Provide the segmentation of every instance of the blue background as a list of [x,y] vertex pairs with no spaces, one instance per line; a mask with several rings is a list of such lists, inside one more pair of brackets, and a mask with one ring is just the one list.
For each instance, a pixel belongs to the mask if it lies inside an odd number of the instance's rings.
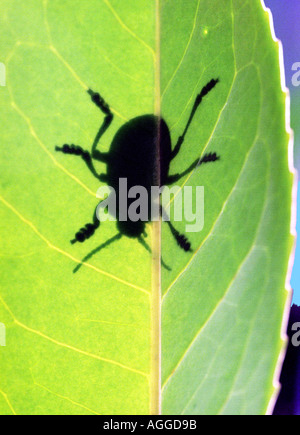
[[[292,81],[292,76],[296,73],[292,69],[293,64],[300,61],[300,0],[265,0],[266,6],[270,8],[273,14],[276,36],[281,40],[283,45],[286,79],[286,83],[290,90],[291,96],[291,123],[295,136],[295,166],[300,173],[300,87],[293,86]],[[292,276],[291,285],[294,290],[294,296],[293,303],[300,305],[300,239],[297,245],[295,261]],[[300,235],[300,186],[298,183],[298,206],[297,231]]]

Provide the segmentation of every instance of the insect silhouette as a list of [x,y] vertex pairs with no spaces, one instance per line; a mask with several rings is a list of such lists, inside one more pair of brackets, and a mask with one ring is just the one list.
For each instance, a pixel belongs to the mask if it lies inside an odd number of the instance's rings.
[[[113,122],[113,113],[109,106],[99,93],[88,90],[91,100],[105,116],[102,124],[93,142],[91,152],[84,150],[81,146],[65,144],[61,147],[56,147],[57,152],[81,157],[92,174],[101,182],[105,182],[116,191],[116,204],[119,204],[119,178],[127,178],[128,189],[135,186],[144,186],[149,194],[152,186],[165,186],[173,184],[188,174],[200,165],[215,162],[221,158],[215,153],[208,153],[197,159],[185,171],[173,175],[169,175],[170,163],[179,153],[197,110],[203,100],[215,87],[219,83],[219,79],[212,79],[201,91],[197,96],[183,133],[179,138],[173,150],[172,148],[170,132],[167,124],[163,118],[153,115],[144,115],[133,119],[124,124],[115,134],[108,153],[104,153],[97,149],[100,140]],[[120,211],[117,207],[116,213],[118,234],[87,255],[83,261],[89,259],[102,249],[123,236],[137,239],[147,249],[151,251],[144,239],[146,222],[140,220],[136,222],[129,220],[124,221],[119,219]],[[100,226],[100,222],[95,209],[92,223],[87,224],[78,231],[71,243],[82,243],[91,238]],[[185,235],[180,233],[168,219],[166,221],[179,247],[187,252],[191,252],[191,244]],[[94,166],[94,162],[101,162],[107,164],[107,174],[99,174]],[[161,206],[160,213],[165,213]],[[130,206],[130,198],[127,205]],[[79,265],[74,272],[78,271]]]

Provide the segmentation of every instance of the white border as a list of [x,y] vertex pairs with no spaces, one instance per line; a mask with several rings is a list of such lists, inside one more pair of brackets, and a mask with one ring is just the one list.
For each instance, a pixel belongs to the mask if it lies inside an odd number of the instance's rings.
[[294,239],[294,245],[289,259],[289,263],[285,286],[287,293],[287,298],[283,321],[282,325],[281,336],[283,343],[277,364],[273,380],[273,385],[275,390],[269,403],[266,414],[268,415],[272,415],[281,389],[280,379],[283,363],[285,359],[288,342],[287,330],[293,294],[293,291],[290,284],[295,255],[297,233],[296,232],[297,208],[297,197],[298,175],[294,165],[294,134],[290,122],[290,92],[286,85],[284,58],[282,43],[276,36],[275,32],[273,16],[271,10],[267,8],[263,0],[260,1],[264,10],[268,14],[273,41],[278,45],[280,62],[281,82],[282,91],[286,94],[286,131],[290,137],[288,148],[289,171],[293,176],[294,180],[292,192],[292,199],[291,222],[290,232]]

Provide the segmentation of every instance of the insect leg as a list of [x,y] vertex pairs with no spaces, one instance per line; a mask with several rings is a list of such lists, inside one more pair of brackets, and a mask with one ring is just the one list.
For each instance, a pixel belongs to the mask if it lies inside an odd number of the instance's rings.
[[78,243],[76,242],[82,243],[89,239],[94,235],[96,230],[100,227],[100,222],[97,217],[97,211],[98,205],[94,213],[93,219],[93,223],[86,224],[85,227],[81,228],[75,235],[75,239],[71,241],[71,245],[72,244]]
[[192,252],[191,245],[191,244],[187,238],[184,234],[180,234],[175,228],[172,224],[171,222],[168,222],[171,232],[181,249],[182,249],[186,252]]
[[179,174],[172,175],[168,175],[166,185],[172,184],[176,182],[182,178],[183,177],[187,175],[200,165],[218,161],[221,158],[215,153],[207,153],[209,154],[205,154],[202,158],[198,159],[188,168],[183,172]]
[[195,102],[193,107],[188,121],[182,136],[180,136],[176,145],[171,155],[171,159],[173,159],[177,156],[184,141],[189,128],[195,115],[197,110],[201,103],[204,97],[219,83],[219,79],[212,79],[207,85],[203,87],[203,88],[196,98]]
[[96,93],[90,89],[89,89],[88,93],[91,97],[93,103],[105,114],[105,118],[103,123],[100,128],[96,136],[92,146],[92,158],[99,161],[106,163],[108,162],[108,153],[103,153],[97,150],[96,149],[101,137],[102,137],[111,124],[113,120],[113,114],[109,106],[105,101],[100,95],[99,93]]
[[98,180],[103,181],[103,176],[98,174],[93,164],[91,156],[89,152],[85,150],[84,150],[79,146],[72,144],[70,145],[66,144],[61,147],[56,146],[55,150],[58,152],[61,152],[65,154],[74,155],[81,157],[83,161],[84,161],[91,172]]
[[167,225],[168,224],[172,234],[176,241],[179,247],[185,251],[186,252],[192,252],[191,245],[191,244],[187,238],[184,234],[180,234],[178,230],[176,230],[172,223],[169,221],[167,221]]
[[171,231],[171,232],[177,243],[180,247],[182,249],[186,252],[192,252],[191,245],[191,244],[187,238],[184,234],[180,234],[178,230],[176,230],[172,223],[171,224],[170,219],[167,213],[161,205],[160,208],[160,212],[163,219],[168,225]]

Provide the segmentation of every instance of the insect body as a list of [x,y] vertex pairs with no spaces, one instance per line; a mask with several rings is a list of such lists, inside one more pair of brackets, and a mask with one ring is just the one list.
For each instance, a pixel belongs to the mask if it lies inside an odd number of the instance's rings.
[[[94,176],[100,181],[105,182],[115,190],[117,198],[116,204],[119,204],[119,179],[126,179],[128,190],[135,186],[141,186],[145,188],[151,198],[150,191],[153,186],[164,186],[173,184],[202,164],[217,161],[219,158],[216,153],[209,153],[199,158],[180,174],[169,175],[170,163],[178,154],[197,110],[203,99],[217,84],[219,80],[212,79],[202,90],[196,99],[183,134],[179,138],[173,150],[172,148],[170,132],[167,124],[162,118],[152,115],[144,115],[133,119],[123,125],[117,132],[113,140],[108,153],[104,153],[98,150],[97,146],[101,138],[113,121],[113,115],[111,109],[101,96],[91,90],[88,91],[94,104],[104,113],[105,117],[93,143],[91,152],[85,150],[79,146],[66,144],[61,147],[56,147],[56,151],[68,154],[80,156],[84,161]],[[120,210],[116,209],[116,214],[119,236],[123,235],[140,240],[145,233],[145,222],[141,220],[135,222],[128,220],[120,220]],[[92,223],[86,225],[78,231],[71,243],[82,243],[93,236],[96,230],[101,226],[95,211]],[[185,235],[179,233],[174,227],[171,222],[167,221],[171,231],[179,246],[187,252],[191,250],[191,245]],[[98,174],[94,165],[95,160],[107,164],[107,174]]]

